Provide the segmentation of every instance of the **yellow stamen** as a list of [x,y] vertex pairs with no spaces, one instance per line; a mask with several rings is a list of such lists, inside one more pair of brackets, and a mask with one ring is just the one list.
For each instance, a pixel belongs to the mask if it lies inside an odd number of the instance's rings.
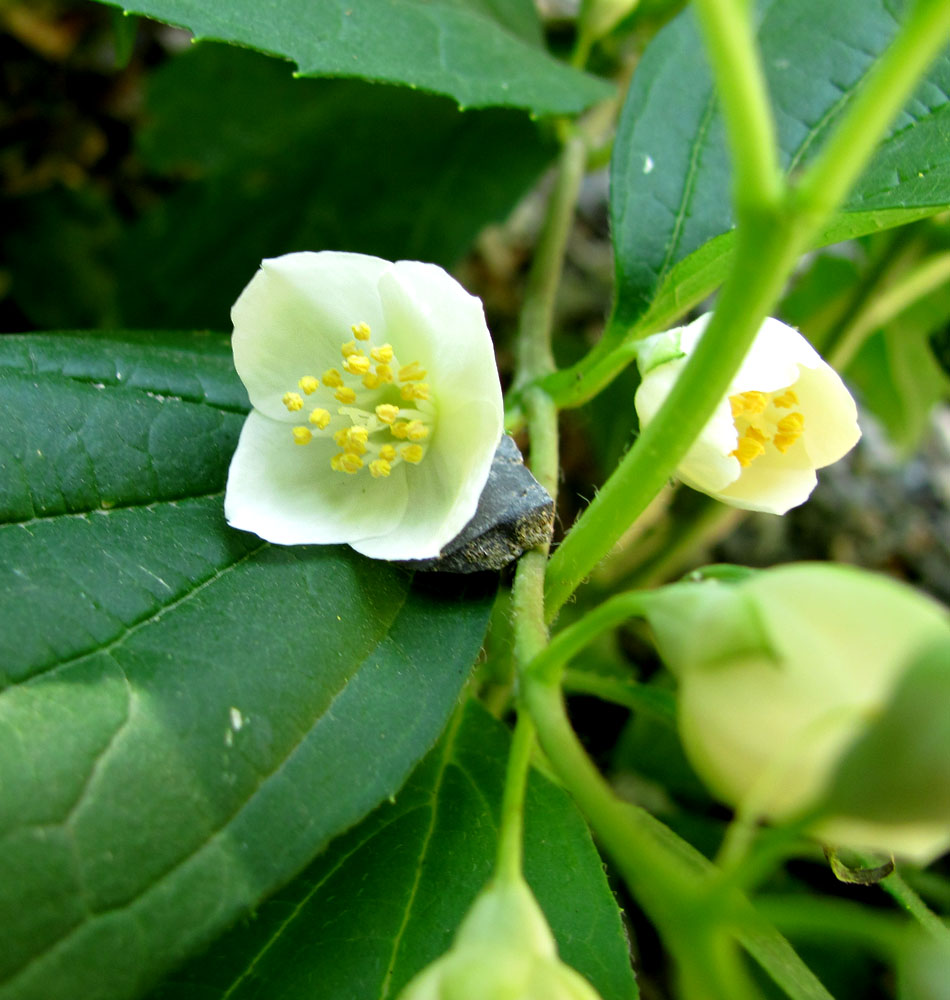
[[369,468],[371,474],[374,478],[387,477],[391,474],[391,467],[390,462],[381,458],[370,462]]
[[405,384],[401,389],[401,397],[405,400],[429,400],[429,387],[427,383],[421,382]]
[[330,422],[331,418],[331,414],[327,410],[320,408],[316,408],[311,411],[308,419],[310,423],[315,425],[321,430],[326,428]]
[[322,380],[324,385],[331,388],[336,388],[342,386],[343,383],[341,374],[337,369],[331,368],[324,372],[322,376]]
[[801,413],[795,412],[781,419],[777,424],[778,431],[773,440],[775,447],[783,454],[801,437],[804,427],[804,418]]
[[769,441],[769,436],[754,426],[749,426],[745,432],[745,436],[764,444]]
[[415,464],[421,461],[424,455],[424,451],[420,445],[416,444],[405,446],[401,449],[402,458],[407,462]]
[[300,411],[303,407],[303,400],[299,393],[293,392],[287,392],[282,396],[282,401],[286,408],[291,412]]
[[418,420],[410,421],[406,429],[406,435],[409,440],[415,442],[426,440],[429,435],[429,428]]
[[355,402],[356,394],[354,390],[346,386],[341,386],[334,394],[335,398],[343,404],[351,404]]
[[398,378],[400,382],[413,381],[418,381],[424,379],[426,375],[426,371],[421,368],[418,362],[414,362],[403,366],[399,369]]
[[361,455],[366,452],[366,445],[368,438],[368,430],[364,427],[352,426],[340,430],[335,433],[333,438],[338,447],[354,454]]
[[377,347],[373,347],[370,352],[370,355],[375,362],[387,364],[393,359],[393,347],[388,343]]
[[362,377],[362,384],[368,389],[376,389],[380,384],[380,379],[375,373],[369,372]]
[[355,355],[358,356],[363,355],[363,351],[356,345],[354,341],[350,341],[341,346],[341,353],[344,358],[345,359]]
[[312,394],[319,386],[319,382],[316,377],[307,375],[301,378],[298,383],[299,388],[307,395]]
[[371,330],[368,324],[364,322],[351,325],[351,331],[356,339],[364,341],[369,340],[371,336]]
[[370,359],[362,355],[352,354],[346,358],[343,364],[344,369],[350,373],[356,375],[363,375],[370,371]]
[[388,444],[380,447],[379,454],[381,459],[391,463],[396,459],[397,453],[394,446]]
[[297,445],[307,445],[312,439],[312,433],[308,428],[300,426],[292,428],[292,433],[294,441]]
[[393,382],[393,374],[390,365],[386,364],[379,364],[376,368],[376,374],[381,384],[388,384]]
[[768,404],[768,395],[763,392],[753,390],[737,394],[729,397],[733,417],[744,415],[756,415],[762,413]]
[[[330,465],[341,472],[348,472],[352,477],[363,468],[363,460],[355,452],[349,451],[344,451],[330,459]],[[337,465],[333,464],[333,459],[338,459]]]
[[782,394],[773,398],[773,404],[779,408],[789,408],[798,403],[798,397],[790,387]]
[[748,467],[754,459],[762,455],[765,451],[764,445],[753,437],[745,436],[740,439],[736,449],[730,454],[736,457],[742,467]]
[[385,424],[392,425],[398,416],[399,412],[399,407],[391,404],[381,404],[375,407],[375,412],[378,419]]
[[408,435],[409,421],[398,421],[392,425],[390,429],[393,436],[400,439],[406,439]]

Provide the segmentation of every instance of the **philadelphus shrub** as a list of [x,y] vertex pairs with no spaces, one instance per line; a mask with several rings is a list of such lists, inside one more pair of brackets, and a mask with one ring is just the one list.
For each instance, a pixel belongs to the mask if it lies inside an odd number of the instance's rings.
[[[797,331],[775,319],[766,318],[724,398],[675,471],[684,483],[733,507],[779,514],[806,501],[817,483],[815,471],[838,460],[854,446],[860,437],[855,402],[837,374]],[[635,397],[635,407],[643,427],[656,415],[698,342],[712,314],[705,314],[689,325],[643,339],[637,357],[643,379]]]
[[576,972],[558,959],[555,941],[542,912],[526,884],[519,879],[491,883],[478,897],[457,931],[452,948],[415,977],[400,995],[399,1000],[601,1000],[595,990]]
[[679,727],[687,754],[701,776],[721,799],[756,815],[781,821],[815,813],[811,832],[832,845],[893,852],[925,863],[950,847],[950,726],[946,698],[950,688],[950,616],[939,604],[894,581],[852,568],[821,564],[796,564],[758,572],[735,584],[716,580],[679,584],[659,590],[646,611],[661,654],[679,680]]
[[502,398],[491,342],[481,303],[438,266],[411,261],[389,262],[375,257],[341,252],[301,252],[265,261],[232,308],[234,361],[253,406],[230,467],[225,503],[227,522],[278,544],[346,543],[367,556],[384,559],[434,558],[473,516],[502,433]]

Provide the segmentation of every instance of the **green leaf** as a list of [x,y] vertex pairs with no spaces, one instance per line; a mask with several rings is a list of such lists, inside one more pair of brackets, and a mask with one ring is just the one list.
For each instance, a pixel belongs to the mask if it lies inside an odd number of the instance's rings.
[[0,390],[6,405],[0,432],[0,589],[5,595],[0,702],[0,858],[0,998],[132,998],[301,869],[328,841],[396,791],[441,730],[480,645],[490,607],[490,584],[476,579],[465,592],[454,581],[433,583],[339,547],[275,547],[226,527],[221,508],[223,480],[247,404],[223,338],[191,335],[77,335],[0,337]]
[[[175,58],[154,74],[146,97],[150,123],[140,139],[143,156],[153,169],[195,179],[149,211],[121,242],[118,255],[121,316],[124,324],[223,328],[231,304],[263,258],[301,249],[341,248],[396,259],[420,259],[453,266],[483,226],[504,217],[550,161],[554,147],[522,113],[495,109],[461,114],[449,100],[406,90],[349,81],[292,80],[281,62],[227,46],[202,44]],[[221,104],[221,86],[227,87],[228,100]]]
[[[670,303],[655,303],[658,296],[680,295],[679,304],[695,302],[721,279],[728,262],[722,259],[730,244],[722,243],[689,265],[690,257],[733,228],[730,169],[722,122],[694,16],[689,9],[656,36],[639,65],[621,117],[612,165],[611,211],[617,281],[614,323],[628,328],[649,306],[662,315]],[[897,30],[894,9],[905,4],[878,0],[842,0],[830,5],[823,0],[762,0],[758,40],[774,106],[782,164],[790,173],[799,170],[816,152]],[[950,126],[950,54],[940,56],[819,243],[836,241],[934,213],[950,205],[950,157],[946,153]],[[684,295],[678,289],[685,278],[695,287]],[[685,272],[673,273],[682,261]]]
[[504,3],[499,0],[404,0],[397,4],[384,0],[276,0],[264,6],[255,0],[232,0],[198,4],[191,0],[100,0],[114,6],[186,28],[199,39],[218,40],[245,46],[294,61],[303,76],[359,77],[373,81],[401,84],[450,96],[463,107],[503,106],[523,108],[537,115],[574,114],[613,93],[609,84],[556,61],[539,46],[540,30],[529,0]]
[[[447,949],[466,910],[491,875],[509,739],[506,731],[475,702],[468,702],[442,740],[416,770],[398,796],[337,841],[291,884],[264,903],[255,915],[212,946],[208,952],[168,979],[150,1000],[250,1000],[265,994],[271,1000],[311,999],[318,982],[320,1000],[381,1000],[394,998],[413,975]],[[585,824],[565,793],[534,773],[527,795],[526,865],[528,878],[556,935],[562,959],[579,970],[606,999],[628,1000],[637,996],[619,913]]]

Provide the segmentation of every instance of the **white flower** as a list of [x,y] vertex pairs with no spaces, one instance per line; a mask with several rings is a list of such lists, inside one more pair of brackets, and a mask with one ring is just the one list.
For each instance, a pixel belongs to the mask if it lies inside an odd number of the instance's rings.
[[400,994],[399,1000],[601,1000],[592,986],[574,970],[559,960],[554,938],[543,914],[527,885],[518,880],[491,883],[478,897],[460,926],[450,950],[418,974]]
[[[772,317],[765,320],[723,399],[675,471],[684,483],[733,507],[780,514],[806,501],[817,483],[815,470],[839,460],[856,444],[860,436],[854,400],[837,374],[797,331]],[[643,377],[635,397],[635,407],[643,427],[656,415],[698,342],[712,314],[706,314],[687,326],[643,339],[637,356]]]
[[228,523],[279,544],[346,543],[367,556],[384,559],[433,558],[472,518],[502,432],[502,398],[492,347],[481,304],[438,266],[411,261],[389,262],[375,257],[343,252],[300,252],[265,261],[232,308],[234,361],[253,405],[231,464],[224,505]]

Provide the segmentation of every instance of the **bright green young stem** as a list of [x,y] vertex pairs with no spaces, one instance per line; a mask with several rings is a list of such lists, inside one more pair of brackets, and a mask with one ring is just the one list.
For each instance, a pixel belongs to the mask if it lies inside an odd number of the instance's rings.
[[779,168],[776,136],[769,97],[762,69],[747,0],[695,0],[694,5],[704,31],[707,52],[711,61],[728,133],[734,180],[734,201],[737,219],[741,220],[746,204],[753,211],[778,203],[784,195],[784,182]]
[[874,298],[848,323],[827,359],[834,367],[844,368],[849,364],[869,335],[895,318],[911,306],[950,282],[950,251],[935,254],[920,262],[912,271],[898,279]]
[[[814,233],[845,195],[898,110],[950,32],[950,5],[944,0],[918,0],[898,35],[856,97],[849,111],[799,185],[776,204],[766,178],[773,153],[757,156],[751,183],[762,200],[757,203],[744,192],[736,201],[738,224],[736,256],[713,318],[663,406],[562,543],[549,564],[546,596],[548,621],[645,508],[672,473],[720,401],[767,312],[778,297],[791,270]],[[743,123],[759,121],[758,111],[743,112],[741,80],[754,80],[743,58],[738,65],[729,64],[723,31],[741,11],[737,0],[703,0],[704,22],[713,24],[709,42],[736,164],[746,147],[738,138]],[[760,98],[757,89],[749,101],[756,107]],[[739,40],[744,47],[748,36],[741,34]]]
[[716,312],[694,352],[654,420],[644,428],[640,436],[552,557],[547,574],[546,613],[550,622],[561,606],[663,487],[723,396],[754,338],[767,311],[780,292],[785,278],[797,259],[802,242],[780,217],[765,217],[739,230],[735,267],[721,295]]
[[928,907],[915,890],[895,870],[878,884],[894,898],[896,902],[910,914],[930,936],[950,947],[950,927]]
[[535,728],[529,713],[520,711],[515,729],[509,754],[496,859],[495,879],[513,881],[521,878],[523,863],[523,824],[525,791],[530,768],[531,756],[535,743]]

